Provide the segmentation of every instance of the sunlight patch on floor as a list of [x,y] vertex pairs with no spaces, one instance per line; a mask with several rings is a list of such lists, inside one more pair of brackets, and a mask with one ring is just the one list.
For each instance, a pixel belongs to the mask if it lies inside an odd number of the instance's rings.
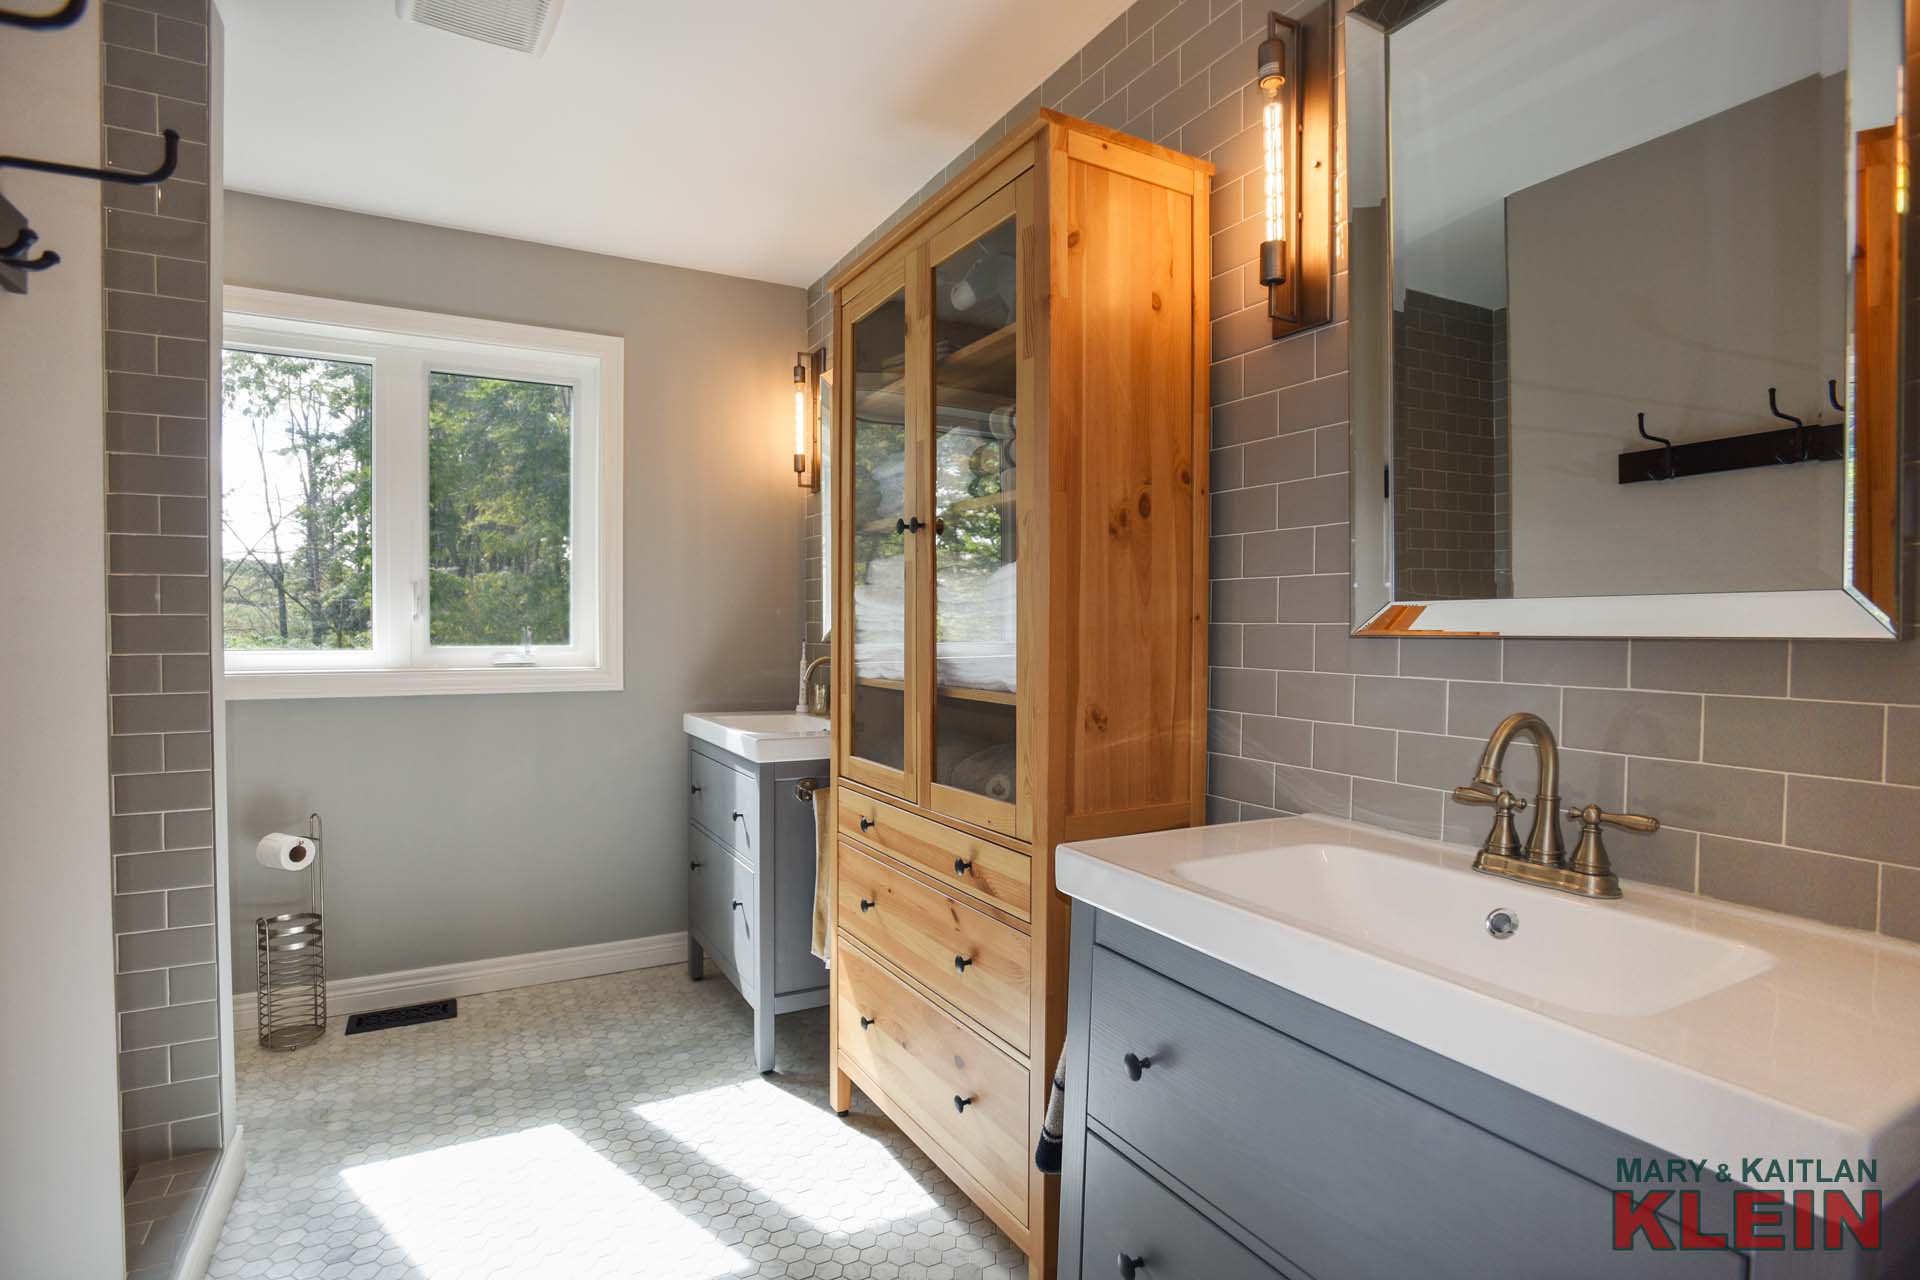
[[494,1276],[519,1280],[577,1280],[581,1277],[645,1277],[649,1280],[712,1280],[751,1269],[753,1262],[723,1245],[558,1124],[349,1168],[341,1176],[429,1280],[470,1280]]
[[765,1080],[755,1079],[639,1106],[634,1113],[734,1175],[741,1183],[758,1189],[823,1232],[854,1232],[915,1219],[936,1209],[934,1199],[884,1146],[828,1111],[808,1104]]

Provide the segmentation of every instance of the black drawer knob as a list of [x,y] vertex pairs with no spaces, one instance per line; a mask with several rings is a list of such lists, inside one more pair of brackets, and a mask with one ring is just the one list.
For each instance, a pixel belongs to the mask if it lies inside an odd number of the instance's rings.
[[859,829],[864,832],[872,828],[875,824],[875,820],[867,817],[863,817],[859,819]]
[[691,870],[699,870],[703,864],[697,860],[692,860],[689,865]]
[[1143,1072],[1153,1066],[1151,1057],[1140,1056],[1128,1051],[1123,1058],[1123,1062],[1130,1080],[1136,1082],[1140,1080]]
[[696,796],[702,794],[703,788],[697,784],[692,784],[690,788],[690,793]]
[[963,974],[970,965],[974,962],[972,958],[960,955],[955,955],[953,961],[954,967],[956,971]]
[[732,814],[732,819],[737,821],[743,819],[744,815],[742,811],[734,811]]
[[743,907],[744,903],[739,900],[733,900],[730,906],[734,909],[739,909]]
[[859,1023],[860,1027],[863,1031],[869,1028],[877,1020],[863,1015],[859,1019]]
[[973,859],[968,859],[956,858],[954,862],[954,873],[958,876],[964,876],[968,874],[973,866]]
[[957,1113],[964,1113],[967,1107],[973,1103],[974,1098],[970,1096],[963,1097],[959,1095],[955,1095],[953,1099],[954,1105]]
[[863,898],[859,900],[859,909],[864,913],[870,911],[876,905],[874,901]]
[[1143,1256],[1128,1254],[1122,1251],[1118,1256],[1118,1270],[1123,1280],[1134,1280],[1140,1268],[1146,1264]]

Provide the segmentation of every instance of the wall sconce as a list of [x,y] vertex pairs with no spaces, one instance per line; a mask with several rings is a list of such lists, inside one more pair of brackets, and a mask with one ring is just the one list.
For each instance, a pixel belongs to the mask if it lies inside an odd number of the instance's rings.
[[809,394],[811,382],[812,357],[807,352],[799,352],[793,367],[794,399],[794,441],[793,466],[799,487],[814,492],[819,492],[820,479],[818,442],[814,435]]
[[1260,281],[1267,289],[1274,338],[1332,322],[1335,212],[1334,133],[1332,80],[1335,27],[1331,3],[1324,3],[1297,20],[1270,13],[1268,37],[1258,47],[1257,84],[1263,95],[1264,236],[1259,259]]

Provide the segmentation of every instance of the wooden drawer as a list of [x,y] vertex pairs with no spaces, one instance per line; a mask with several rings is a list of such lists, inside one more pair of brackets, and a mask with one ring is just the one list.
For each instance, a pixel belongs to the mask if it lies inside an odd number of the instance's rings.
[[1027,1053],[1031,989],[1029,936],[937,891],[846,842],[839,843],[837,919],[841,928],[996,1034],[1021,1054]]
[[876,800],[850,788],[843,788],[837,801],[840,830],[926,872],[941,883],[1000,906],[1024,920],[1031,918],[1031,860],[1028,856]]
[[758,866],[759,800],[757,780],[694,748],[690,748],[688,763],[690,789],[689,818],[722,843],[732,848],[750,865]]
[[1196,1210],[1099,1139],[1088,1138],[1084,1166],[1085,1192],[1080,1275],[1087,1280],[1120,1275],[1119,1260],[1123,1256],[1138,1260],[1136,1275],[1142,1280],[1288,1280]]
[[[1604,1246],[1611,1221],[1610,1191],[1107,949],[1093,947],[1087,1102],[1089,1122],[1103,1125],[1310,1275],[1366,1280],[1480,1280],[1489,1275],[1554,1277],[1558,1280],[1624,1280],[1628,1277],[1740,1277],[1745,1260],[1728,1252],[1614,1252]],[[1148,1061],[1133,1080],[1124,1058],[1130,1053]],[[1437,1178],[1441,1168],[1472,1171],[1471,1177]],[[1599,1247],[1569,1251],[1568,1241],[1601,1242]]]
[[922,1125],[954,1160],[974,1176],[1019,1223],[1027,1223],[1028,1168],[1030,1157],[1028,1074],[1024,1068],[888,972],[850,942],[843,929],[832,970],[836,987],[833,1005],[840,1055]]
[[752,924],[756,891],[754,871],[699,827],[689,827],[690,870],[689,927],[695,938],[745,996],[752,996],[757,982],[758,965]]

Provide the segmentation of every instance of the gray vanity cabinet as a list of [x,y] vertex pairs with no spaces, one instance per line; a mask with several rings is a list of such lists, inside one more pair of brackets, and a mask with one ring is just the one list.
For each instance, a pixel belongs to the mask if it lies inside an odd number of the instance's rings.
[[[1568,1280],[1910,1276],[1911,1253],[1746,1256],[1730,1250],[1616,1251],[1611,1247],[1615,1159],[1658,1154],[1642,1143],[1104,913],[1076,904],[1073,918],[1067,1057],[1069,1079],[1059,1275],[1090,1280],[1269,1280],[1479,1280],[1491,1276]],[[1727,1229],[1732,1185],[1708,1187],[1700,1221]]]
[[826,759],[759,764],[697,739],[688,738],[688,975],[699,981],[709,962],[735,986],[754,1012],[754,1055],[759,1070],[770,1073],[775,1066],[775,1015],[828,1004],[828,971],[809,951],[815,875],[813,804],[795,792],[800,779],[816,779],[824,789],[829,773]]

